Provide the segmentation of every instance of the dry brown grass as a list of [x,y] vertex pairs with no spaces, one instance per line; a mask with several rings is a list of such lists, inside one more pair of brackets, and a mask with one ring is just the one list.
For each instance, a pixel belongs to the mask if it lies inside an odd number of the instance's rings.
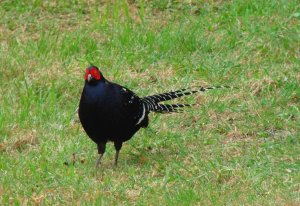
[[257,96],[260,95],[261,91],[266,88],[270,87],[274,87],[276,89],[278,86],[278,82],[274,80],[269,77],[264,77],[264,78],[260,80],[252,81],[249,82],[250,86],[250,91],[251,91],[253,95]]
[[0,146],[0,152],[2,152],[6,151],[7,146],[5,145],[7,144],[1,143]]
[[21,151],[25,149],[29,146],[33,146],[39,144],[39,143],[37,135],[37,131],[33,129],[34,130],[30,130],[16,129],[16,127],[12,133],[11,134],[11,138],[10,136],[9,141],[4,142],[0,144],[0,152],[10,152],[16,150],[17,150]]

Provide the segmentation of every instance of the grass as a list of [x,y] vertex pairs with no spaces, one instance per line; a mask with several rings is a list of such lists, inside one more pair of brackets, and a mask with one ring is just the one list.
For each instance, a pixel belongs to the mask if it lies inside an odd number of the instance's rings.
[[[242,1],[122,1],[99,3],[92,1],[4,1],[0,3],[0,167],[0,205],[100,204],[149,205],[300,205],[300,193],[299,82],[300,54],[300,7],[298,1],[268,1],[264,0]],[[218,90],[185,99],[185,102],[196,102],[202,105],[180,114],[168,115],[150,114],[150,127],[139,131],[122,149],[118,168],[113,168],[114,148],[109,144],[100,170],[94,174],[97,152],[95,144],[89,140],[73,114],[78,105],[83,83],[83,71],[90,64],[97,64],[108,79],[128,87],[141,96],[196,85],[230,85],[240,88],[235,90]]]

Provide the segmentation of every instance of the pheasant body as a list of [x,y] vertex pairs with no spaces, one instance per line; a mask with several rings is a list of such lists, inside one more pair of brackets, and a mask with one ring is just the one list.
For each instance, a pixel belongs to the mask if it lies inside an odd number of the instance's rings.
[[171,92],[149,96],[142,98],[138,97],[134,92],[124,87],[106,80],[98,68],[94,66],[91,66],[86,69],[85,80],[85,85],[83,89],[79,105],[79,118],[84,129],[88,136],[97,144],[99,156],[96,165],[97,168],[105,151],[106,144],[109,140],[113,142],[116,150],[115,165],[117,164],[119,153],[123,143],[131,138],[140,128],[148,126],[148,113],[153,112],[166,113],[182,111],[182,108],[188,106],[193,106],[190,104],[162,104],[161,102],[196,93],[216,88],[228,88],[228,86],[208,87],[201,87],[194,89],[183,89]]

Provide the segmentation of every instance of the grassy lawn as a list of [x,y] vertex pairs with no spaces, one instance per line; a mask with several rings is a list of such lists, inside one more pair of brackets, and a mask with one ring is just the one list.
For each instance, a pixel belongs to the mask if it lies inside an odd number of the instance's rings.
[[[67,205],[76,204],[174,205],[300,205],[300,2],[295,0],[177,1],[164,0],[142,1],[115,1],[115,3],[77,0],[69,1],[20,1],[2,0],[0,7],[0,205],[48,205],[52,204]],[[216,90],[186,98],[178,102],[198,103],[199,105],[182,113],[169,115],[151,114],[149,128],[140,130],[130,141],[125,143],[121,151],[118,169],[113,166],[115,152],[113,145],[109,143],[99,171],[95,175],[96,146],[85,134],[74,113],[78,105],[83,85],[84,70],[90,63],[99,66],[106,78],[129,88],[141,96],[198,85],[231,85],[239,88]]]

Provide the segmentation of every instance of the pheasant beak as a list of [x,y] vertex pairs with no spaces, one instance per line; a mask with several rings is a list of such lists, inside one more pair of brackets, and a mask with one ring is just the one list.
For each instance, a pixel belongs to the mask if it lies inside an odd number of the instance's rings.
[[93,78],[91,74],[88,74],[88,78],[87,79],[89,83],[92,79]]

